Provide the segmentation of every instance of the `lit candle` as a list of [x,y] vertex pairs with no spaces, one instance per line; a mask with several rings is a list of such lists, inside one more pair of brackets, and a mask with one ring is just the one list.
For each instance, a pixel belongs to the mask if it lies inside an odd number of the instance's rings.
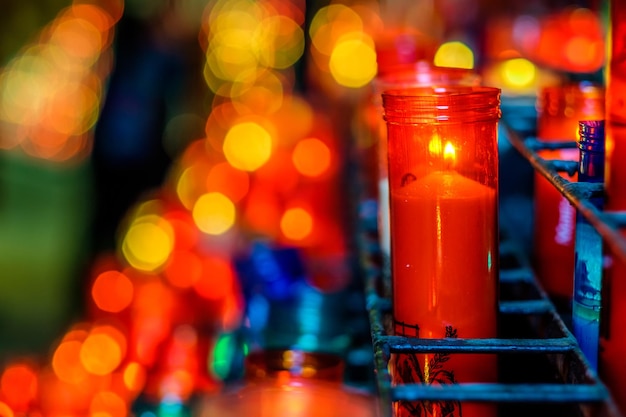
[[377,169],[374,173],[376,175],[379,216],[378,220],[381,251],[386,265],[388,265],[390,254],[389,197],[389,189],[387,143],[386,127],[380,113],[382,109],[380,98],[381,93],[386,90],[404,88],[442,86],[448,85],[479,86],[482,79],[475,71],[468,69],[445,67],[437,67],[426,61],[418,61],[404,64],[385,65],[379,69],[379,73],[373,83],[373,89],[374,95],[371,100],[368,108],[372,114],[376,115],[378,122],[372,124],[372,135],[375,139],[378,162]]
[[[487,87],[447,87],[445,88],[397,90],[386,91],[383,95],[388,132],[390,195],[391,252],[394,334],[410,337],[433,338],[492,338],[497,336],[498,220],[497,211],[497,156],[496,131],[499,114],[499,90]],[[401,354],[392,355],[390,370],[394,384],[420,382],[430,384],[452,384],[462,382],[495,382],[498,376],[495,355],[434,353],[413,355]],[[396,416],[427,415],[425,407],[433,407],[434,415],[490,416],[497,414],[494,404],[461,403],[456,401],[396,403]]]

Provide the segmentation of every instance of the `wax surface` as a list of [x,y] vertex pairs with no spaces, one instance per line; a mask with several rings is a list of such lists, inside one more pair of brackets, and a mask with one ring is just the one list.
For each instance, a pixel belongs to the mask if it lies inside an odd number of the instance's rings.
[[436,172],[416,180],[392,193],[392,243],[394,299],[394,317],[396,321],[420,325],[420,337],[444,337],[445,325],[453,325],[463,334],[459,337],[495,337],[496,296],[497,246],[496,231],[497,224],[495,190],[453,172]]
[[[488,338],[497,336],[497,219],[495,190],[450,171],[432,173],[416,180],[397,190],[392,191],[391,204],[393,307],[396,334],[426,338],[458,337],[463,338]],[[394,382],[420,381],[431,384],[445,384],[463,382],[495,382],[497,377],[495,355],[461,355],[421,354],[417,355],[394,355],[391,373]],[[426,415],[475,416],[495,416],[495,407],[483,404],[461,404],[454,402],[443,402],[430,408]],[[425,403],[401,404],[397,405],[396,416],[422,415],[420,409]],[[402,327],[398,322],[417,326],[419,330],[409,327]]]

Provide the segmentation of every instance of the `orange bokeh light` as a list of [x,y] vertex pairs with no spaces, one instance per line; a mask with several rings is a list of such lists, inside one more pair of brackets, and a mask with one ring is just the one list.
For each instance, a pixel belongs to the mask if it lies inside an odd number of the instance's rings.
[[310,235],[313,229],[313,217],[308,211],[300,207],[295,207],[287,210],[283,215],[280,222],[280,228],[285,237],[291,240],[299,241],[304,239]]
[[119,271],[109,270],[99,274],[92,285],[91,295],[96,305],[102,310],[108,312],[116,313],[121,311],[128,307],[132,301],[134,289],[132,282],[128,277]]
[[81,362],[86,370],[92,374],[101,376],[110,374],[119,366],[123,358],[123,348],[116,339],[116,335],[102,329],[101,331],[93,332],[87,337],[82,345],[79,353]]
[[0,387],[2,396],[13,409],[17,411],[25,411],[28,407],[30,403],[34,401],[37,395],[38,384],[37,383],[37,373],[32,367],[24,363],[14,363],[7,366],[3,372],[0,381]]
[[83,366],[79,358],[82,346],[82,341],[69,339],[71,340],[63,340],[58,346],[54,352],[52,360],[52,367],[57,377],[62,381],[72,384],[80,384],[86,381],[88,377],[87,371]]
[[127,364],[123,372],[123,381],[126,388],[132,393],[139,393],[144,386],[146,382],[146,371],[142,365],[137,362],[132,362]]
[[315,138],[308,138],[302,140],[297,143],[293,151],[292,160],[297,171],[303,175],[311,177],[318,177],[328,171],[331,163],[331,152],[328,146],[322,140]]
[[95,394],[91,402],[89,410],[91,416],[123,417],[128,416],[128,404],[120,396],[113,392],[109,391],[103,391]]

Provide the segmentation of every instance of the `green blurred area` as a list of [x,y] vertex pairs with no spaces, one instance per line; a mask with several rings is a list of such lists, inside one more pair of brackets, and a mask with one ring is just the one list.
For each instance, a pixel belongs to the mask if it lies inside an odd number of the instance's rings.
[[[81,308],[82,281],[90,247],[89,233],[92,208],[90,167],[86,164],[66,166],[34,159],[17,152],[0,152],[0,360],[16,355],[47,353],[51,345],[78,315]],[[51,22],[61,9],[71,4],[71,0],[4,0],[0,19],[2,34],[0,41],[0,63],[3,67],[26,46],[35,41],[43,28]]]
[[92,209],[91,178],[89,166],[85,164],[69,167],[46,163],[12,153],[5,153],[0,157],[0,352],[3,356],[9,354],[44,353],[50,345],[79,313],[83,278],[90,248],[89,233]]

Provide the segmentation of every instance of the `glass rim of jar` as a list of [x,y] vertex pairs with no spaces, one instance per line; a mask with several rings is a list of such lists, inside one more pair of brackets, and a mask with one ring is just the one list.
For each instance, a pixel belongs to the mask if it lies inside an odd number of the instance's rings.
[[383,111],[383,117],[388,124],[415,124],[438,123],[462,123],[484,121],[497,121],[501,116],[500,100],[501,88],[485,86],[444,85],[435,85],[426,87],[395,88],[382,91]]

